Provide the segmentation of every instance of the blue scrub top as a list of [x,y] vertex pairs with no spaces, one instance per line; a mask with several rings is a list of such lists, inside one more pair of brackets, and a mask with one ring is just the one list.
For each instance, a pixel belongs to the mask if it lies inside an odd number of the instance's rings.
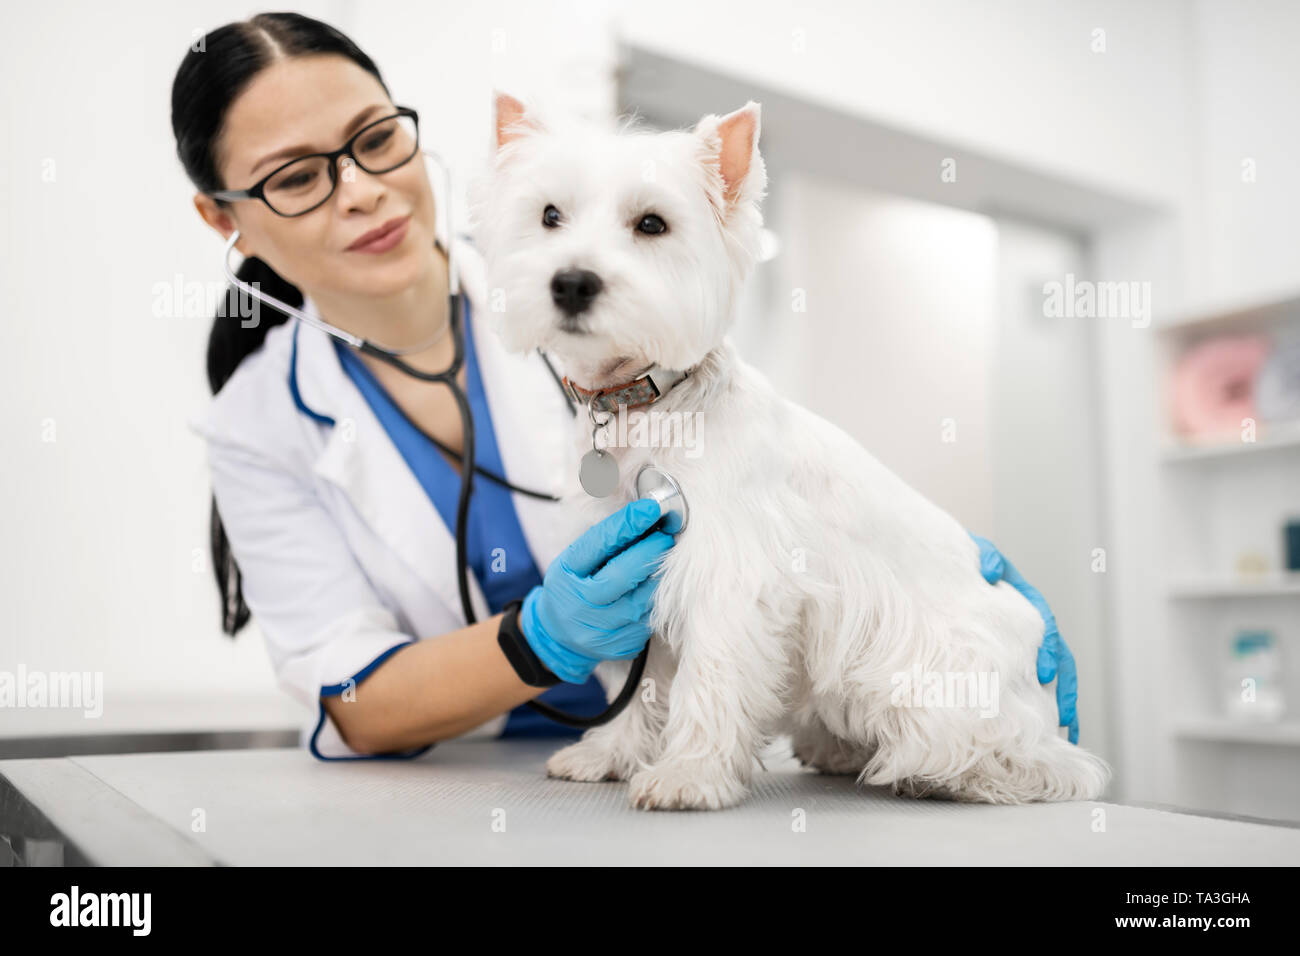
[[[524,596],[543,580],[528,547],[509,491],[478,473],[468,509],[467,541],[468,563],[480,585],[492,614],[499,613],[507,601]],[[454,540],[461,474],[406,416],[354,351],[334,338],[334,345],[344,370],[359,389],[429,497]],[[462,297],[468,396],[476,433],[476,464],[498,476],[506,477],[478,367],[469,301]],[[568,712],[587,715],[601,712],[607,704],[603,688],[593,675],[583,686],[560,682],[536,699]],[[501,736],[578,736],[582,731],[553,722],[524,704],[511,710]],[[439,384],[429,383],[430,388],[447,388]]]

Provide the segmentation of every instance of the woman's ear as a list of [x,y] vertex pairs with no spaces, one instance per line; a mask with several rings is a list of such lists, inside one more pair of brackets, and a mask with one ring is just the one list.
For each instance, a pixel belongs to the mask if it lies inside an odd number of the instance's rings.
[[496,142],[496,150],[500,150],[522,136],[532,132],[540,132],[542,127],[521,102],[508,94],[498,91],[494,91]]
[[[219,205],[208,195],[201,193],[196,193],[193,200],[195,207],[202,219],[225,239],[229,239],[230,236],[238,227],[227,210]],[[250,255],[249,239],[242,234],[234,247],[246,258]]]
[[694,131],[704,142],[710,166],[715,165],[720,178],[723,203],[728,209],[744,199],[760,199],[766,187],[766,173],[758,148],[761,126],[761,106],[750,100],[743,108],[721,117],[711,114],[704,117],[697,124]]

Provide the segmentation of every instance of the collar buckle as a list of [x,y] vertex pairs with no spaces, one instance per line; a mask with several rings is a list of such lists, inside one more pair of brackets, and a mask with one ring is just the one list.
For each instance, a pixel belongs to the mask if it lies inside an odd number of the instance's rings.
[[[666,369],[656,365],[631,381],[593,390],[589,390],[576,385],[566,375],[562,380],[565,391],[577,405],[588,405],[591,409],[616,413],[618,403],[615,399],[622,394],[629,408],[637,408],[655,402],[682,380],[688,376],[690,372]],[[627,402],[632,398],[640,398],[639,402]]]

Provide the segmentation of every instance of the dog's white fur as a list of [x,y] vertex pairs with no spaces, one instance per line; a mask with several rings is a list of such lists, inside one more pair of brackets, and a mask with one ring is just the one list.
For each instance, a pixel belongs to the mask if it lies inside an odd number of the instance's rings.
[[[978,546],[954,518],[913,490],[839,428],[779,396],[761,373],[740,358],[727,335],[738,291],[756,259],[766,172],[758,150],[759,108],[754,102],[725,117],[706,115],[693,130],[659,133],[563,126],[499,93],[496,158],[475,197],[476,234],[487,260],[495,329],[513,352],[542,347],[577,382],[591,389],[627,380],[651,362],[693,372],[651,408],[656,413],[703,412],[705,452],[692,456],[669,440],[656,447],[612,447],[620,468],[620,487],[606,499],[589,498],[576,483],[578,457],[592,446],[592,425],[580,412],[573,461],[574,536],[635,498],[634,475],[648,461],[677,478],[690,505],[690,522],[664,560],[650,621],[653,632],[645,677],[653,682],[621,715],[550,757],[548,773],[573,780],[628,779],[632,805],[644,808],[722,808],[746,795],[756,754],[775,734],[790,734],[796,755],[805,765],[913,794],[997,803],[1098,798],[1110,778],[1104,761],[1058,736],[1055,694],[1036,680],[1036,657],[1045,629],[1037,610],[1007,582],[990,586],[981,575]],[[915,671],[997,674],[999,713],[983,718],[976,708],[896,706],[894,675]],[[587,334],[563,333],[549,290],[554,272],[575,267],[595,271],[605,286],[584,318]],[[650,237],[633,229],[647,211],[667,221],[668,232]],[[606,687],[621,688],[627,664],[601,665]],[[564,219],[555,229],[541,224],[544,207],[555,205]]]

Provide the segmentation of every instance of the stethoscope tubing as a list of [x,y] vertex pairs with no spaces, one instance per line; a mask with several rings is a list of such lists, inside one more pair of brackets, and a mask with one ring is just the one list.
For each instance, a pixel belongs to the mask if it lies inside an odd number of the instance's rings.
[[[554,501],[562,500],[555,496],[519,488],[485,470],[465,467],[475,459],[475,428],[467,395],[455,380],[464,357],[464,340],[462,298],[455,293],[450,300],[452,332],[455,341],[454,358],[448,369],[440,373],[426,373],[412,368],[402,359],[368,342],[364,342],[360,349],[417,378],[448,385],[456,400],[462,419],[463,447],[461,455],[457,455],[415,423],[410,423],[428,440],[460,460],[462,477],[457,509],[456,538],[459,589],[464,613],[468,624],[476,623],[468,586],[467,528],[469,503],[472,492],[473,473],[477,470],[506,487],[532,496]],[[647,662],[649,647],[649,642],[632,662],[628,676],[619,694],[604,711],[593,715],[578,715],[559,710],[537,700],[527,702],[532,709],[561,724],[581,729],[603,725],[613,719],[626,707],[639,684]],[[571,399],[547,360],[547,364],[569,403],[570,412],[575,414]]]

